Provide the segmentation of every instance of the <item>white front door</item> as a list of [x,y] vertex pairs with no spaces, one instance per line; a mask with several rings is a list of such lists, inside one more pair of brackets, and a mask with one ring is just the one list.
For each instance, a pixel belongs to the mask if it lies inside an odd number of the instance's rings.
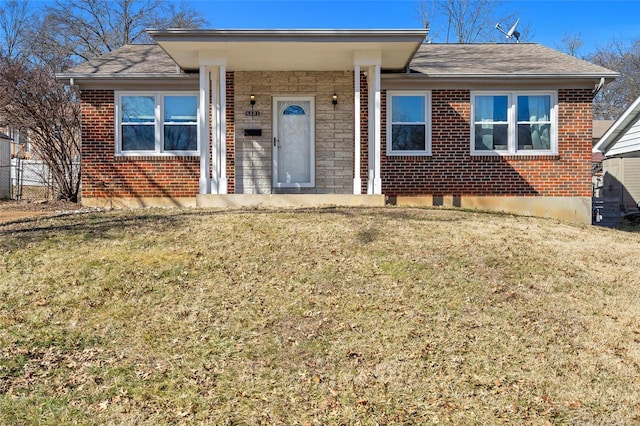
[[277,188],[310,187],[315,186],[315,150],[314,97],[274,97],[273,104],[273,186]]

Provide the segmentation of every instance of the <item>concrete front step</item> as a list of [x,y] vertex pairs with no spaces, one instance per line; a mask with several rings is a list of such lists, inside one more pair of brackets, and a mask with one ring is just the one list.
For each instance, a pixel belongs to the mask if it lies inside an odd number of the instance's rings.
[[290,208],[311,207],[341,206],[348,207],[382,207],[386,204],[384,195],[363,195],[341,194],[227,194],[223,195],[213,194],[202,194],[196,196],[196,203],[197,207],[219,208],[277,208],[286,207]]

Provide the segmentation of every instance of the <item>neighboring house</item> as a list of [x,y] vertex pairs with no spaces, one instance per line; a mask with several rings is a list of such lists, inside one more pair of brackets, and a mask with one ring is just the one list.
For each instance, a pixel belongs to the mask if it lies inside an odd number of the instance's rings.
[[11,126],[5,126],[1,131],[10,138],[12,142],[11,145],[11,158],[31,159],[33,156],[29,139],[29,131],[21,131]]
[[9,199],[11,196],[11,154],[12,138],[4,133],[0,133],[0,199]]
[[599,141],[605,133],[613,124],[616,120],[593,120],[592,129],[592,145],[595,146]]
[[619,199],[621,209],[623,214],[637,212],[640,201],[640,96],[627,109],[614,123],[602,137],[593,149],[594,155],[600,153],[604,155],[602,170],[603,174],[601,186],[598,192],[600,197],[610,199]]
[[[592,153],[592,178],[594,190],[594,194],[597,189],[601,187],[603,174],[602,169],[602,162],[604,159],[604,154],[598,151]],[[594,146],[598,143],[600,139],[611,126],[614,122],[614,120],[593,120],[592,135],[592,145]]]
[[591,178],[592,97],[597,86],[616,77],[617,73],[536,44],[423,44],[427,30],[174,30],[149,30],[156,45],[129,45],[58,75],[58,79],[81,88],[83,122],[82,163],[82,203],[93,206],[169,205],[204,206],[353,204],[360,205],[384,205],[385,201],[402,205],[447,205],[561,218],[586,223],[591,221]]

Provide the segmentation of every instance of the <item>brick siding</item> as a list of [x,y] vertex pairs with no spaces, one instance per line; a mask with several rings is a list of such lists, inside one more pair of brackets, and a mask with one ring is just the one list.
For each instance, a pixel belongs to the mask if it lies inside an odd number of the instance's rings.
[[[470,156],[470,90],[432,90],[432,156],[386,156],[386,92],[382,93],[381,154],[382,190],[385,195],[473,195],[478,196],[505,195],[590,197],[591,193],[590,173],[591,157],[592,95],[589,89],[567,89],[558,91],[558,155],[538,156]],[[114,92],[110,90],[84,90],[82,94],[82,197],[194,197],[198,194],[200,158],[196,156],[143,156],[137,157],[115,156],[115,141]],[[318,167],[317,183],[323,192],[351,193],[353,142],[350,108],[353,104],[352,73],[331,74],[332,84],[316,96],[317,151]],[[244,113],[250,92],[258,96],[258,107],[263,111],[259,125],[263,128],[265,166],[270,167],[271,127],[270,104],[274,86],[278,94],[313,94],[328,75],[311,73],[288,76],[287,87],[279,87],[276,77],[263,74],[240,73],[242,84],[237,88],[237,74],[227,72],[227,173],[229,194],[243,188],[244,183],[238,187],[236,161],[241,161],[246,148],[236,151],[237,144],[245,144],[243,129],[257,125],[247,121]],[[363,193],[366,193],[368,161],[367,80],[361,73],[361,176],[363,180]],[[337,110],[331,104],[330,97],[334,90],[340,95]],[[270,184],[270,168],[266,168],[265,183]],[[292,83],[292,76],[302,81]],[[301,90],[312,82],[313,87]]]
[[234,117],[235,113],[235,102],[234,104],[235,93],[234,72],[226,72],[226,112],[225,116],[226,124],[226,135],[225,139],[226,147],[226,166],[227,188],[227,193],[232,194],[235,192],[235,121]]
[[365,72],[361,71],[360,76],[360,115],[361,141],[360,145],[361,161],[360,167],[361,189],[361,194],[367,194],[368,180],[369,144],[368,109],[368,81]]
[[592,98],[591,91],[587,89],[558,90],[558,155],[538,156],[470,156],[470,102],[471,94],[469,90],[432,90],[432,156],[386,156],[386,91],[382,93],[382,109],[381,162],[382,192],[388,196],[409,195],[463,195],[486,196],[494,195],[523,196],[556,196],[591,197],[590,169],[591,165]]
[[199,156],[145,156],[135,157],[115,156],[115,139],[114,92],[110,90],[83,90],[81,97],[82,107],[82,196],[88,198],[131,197],[196,197],[199,187]]

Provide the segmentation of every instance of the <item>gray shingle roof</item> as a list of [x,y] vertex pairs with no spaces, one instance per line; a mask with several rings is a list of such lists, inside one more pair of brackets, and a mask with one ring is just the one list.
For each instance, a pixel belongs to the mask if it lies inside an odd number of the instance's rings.
[[[410,63],[410,71],[434,77],[544,76],[602,77],[613,78],[618,73],[537,44],[503,44],[425,44],[421,46]],[[114,51],[76,66],[61,74],[66,77],[81,76],[101,76],[172,75],[180,74],[177,65],[161,47],[155,44],[146,45],[126,45]]]
[[64,72],[63,75],[116,75],[149,74],[175,74],[180,72],[176,64],[165,52],[161,47],[155,44],[137,44],[135,45],[127,45],[94,59],[85,62]]
[[450,77],[479,76],[580,76],[591,77],[595,76],[613,78],[617,73],[585,61],[554,50],[538,44],[520,43],[502,43],[498,44],[422,44],[410,64],[411,71],[432,76]]

